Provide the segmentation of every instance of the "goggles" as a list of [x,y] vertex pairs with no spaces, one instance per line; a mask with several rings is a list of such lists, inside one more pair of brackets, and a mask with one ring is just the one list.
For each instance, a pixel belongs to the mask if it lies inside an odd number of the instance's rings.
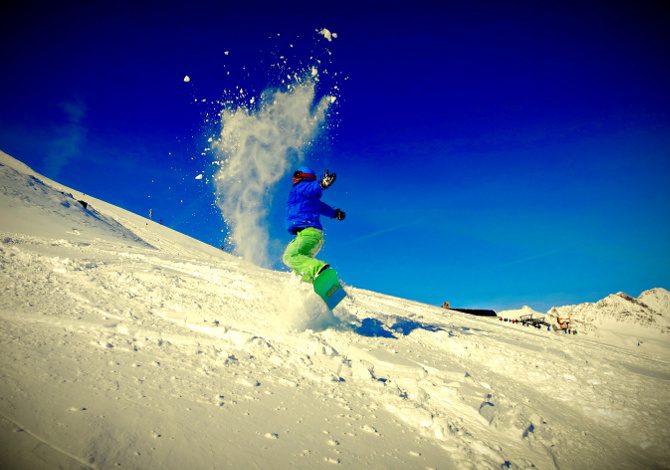
[[316,179],[316,175],[308,173],[304,173],[299,171],[296,171],[293,175],[293,184],[295,184],[303,180],[314,180]]

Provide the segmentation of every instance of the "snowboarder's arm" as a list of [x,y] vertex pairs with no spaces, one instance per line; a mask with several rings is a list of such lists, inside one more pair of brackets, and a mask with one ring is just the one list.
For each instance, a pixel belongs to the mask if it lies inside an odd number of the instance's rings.
[[327,204],[322,201],[319,201],[319,206],[320,214],[331,218],[335,218],[337,214],[336,210]]

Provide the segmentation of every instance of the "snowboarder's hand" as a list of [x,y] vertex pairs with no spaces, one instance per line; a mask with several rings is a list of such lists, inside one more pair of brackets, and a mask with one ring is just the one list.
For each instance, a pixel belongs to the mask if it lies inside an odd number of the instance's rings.
[[339,209],[336,209],[335,212],[335,218],[340,221],[345,219],[346,215],[345,212]]
[[324,174],[321,180],[320,184],[323,189],[325,189],[332,185],[336,178],[336,174],[334,173],[330,174],[328,169],[326,169]]

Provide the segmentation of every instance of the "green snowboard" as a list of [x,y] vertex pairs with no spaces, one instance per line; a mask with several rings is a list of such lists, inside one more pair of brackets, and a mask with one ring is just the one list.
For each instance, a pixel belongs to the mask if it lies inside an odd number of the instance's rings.
[[332,310],[346,297],[346,293],[339,280],[337,272],[333,268],[328,268],[321,272],[314,281],[313,284],[315,292],[322,298],[328,307]]

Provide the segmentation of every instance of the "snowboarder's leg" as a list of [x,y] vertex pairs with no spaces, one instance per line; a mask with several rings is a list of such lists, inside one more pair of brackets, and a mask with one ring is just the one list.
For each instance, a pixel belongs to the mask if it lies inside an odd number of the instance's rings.
[[283,262],[306,282],[313,282],[319,272],[326,264],[325,262],[314,258],[323,245],[324,241],[323,232],[314,228],[306,228],[298,233],[293,241],[288,244],[283,256]]

